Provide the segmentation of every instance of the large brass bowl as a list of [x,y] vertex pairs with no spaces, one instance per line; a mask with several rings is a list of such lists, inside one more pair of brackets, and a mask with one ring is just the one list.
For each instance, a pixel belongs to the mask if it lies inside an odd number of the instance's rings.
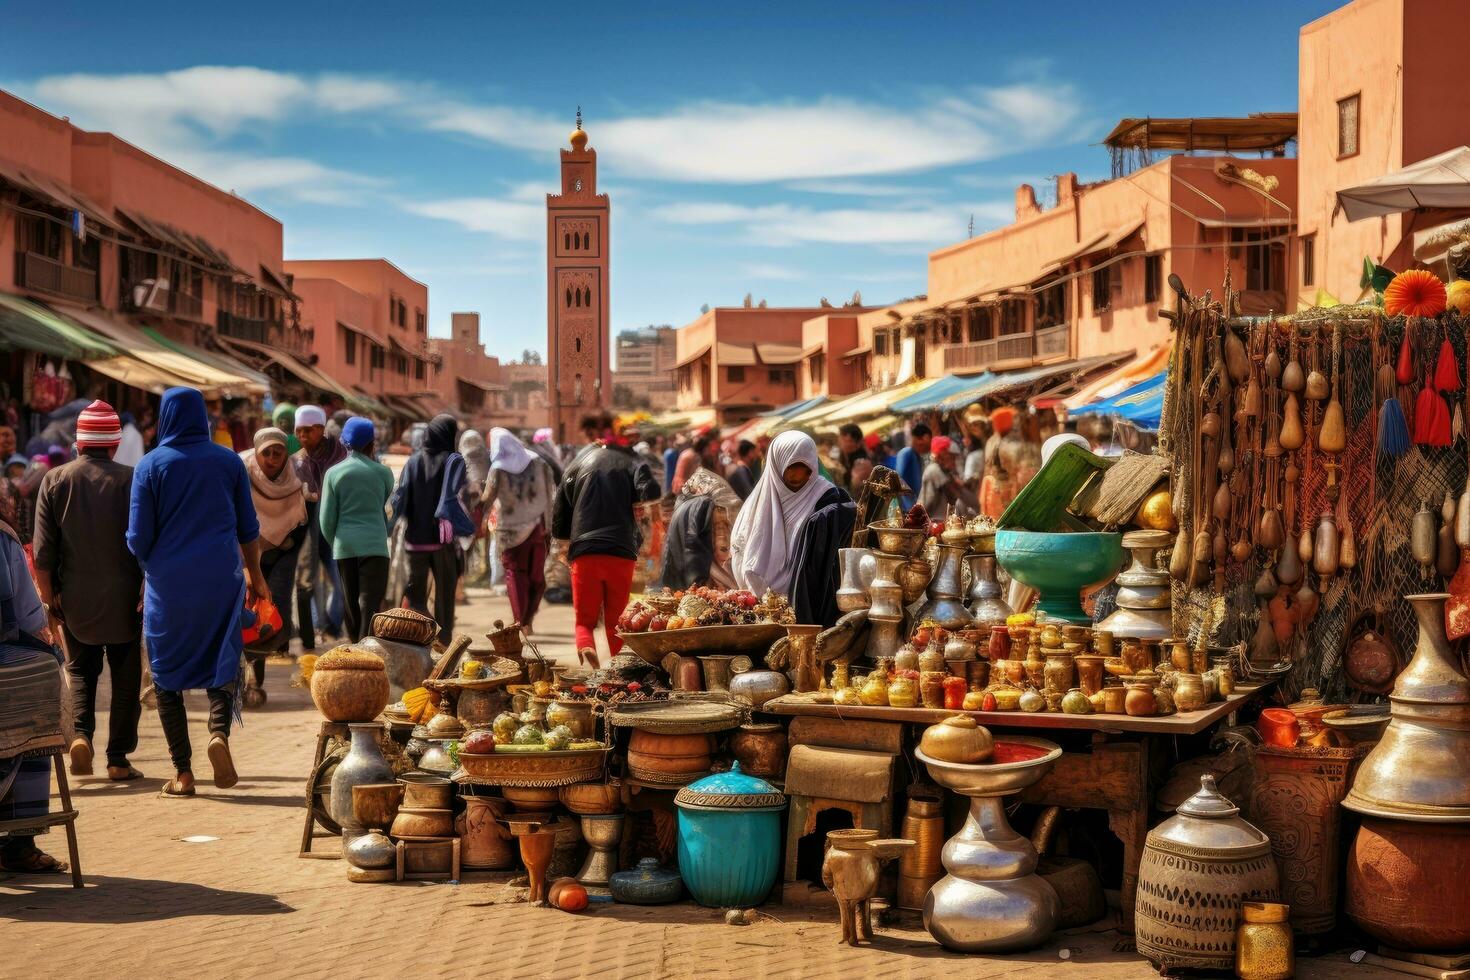
[[626,647],[646,662],[659,667],[669,653],[688,655],[704,653],[764,654],[776,640],[786,635],[786,626],[770,623],[697,627],[685,629],[641,632],[618,632]]

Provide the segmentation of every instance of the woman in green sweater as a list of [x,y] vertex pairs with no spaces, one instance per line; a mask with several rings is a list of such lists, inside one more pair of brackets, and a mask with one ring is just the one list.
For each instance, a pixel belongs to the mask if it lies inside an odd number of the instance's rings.
[[324,539],[329,543],[339,568],[345,593],[344,618],[350,639],[355,642],[364,636],[372,616],[380,610],[385,596],[389,572],[388,538],[391,528],[386,506],[394,484],[390,469],[372,458],[376,432],[371,420],[354,416],[343,425],[341,440],[351,451],[350,457],[328,470],[324,480],[319,514],[320,528]]

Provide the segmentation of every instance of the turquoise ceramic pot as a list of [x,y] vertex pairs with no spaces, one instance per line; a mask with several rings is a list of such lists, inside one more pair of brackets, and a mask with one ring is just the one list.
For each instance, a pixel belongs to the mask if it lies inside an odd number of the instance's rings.
[[782,812],[787,804],[784,795],[768,782],[742,773],[737,762],[729,772],[716,774],[697,781],[679,791],[675,800],[678,811],[678,859],[685,886],[700,905],[718,908],[747,907],[759,904],[771,891],[780,869],[782,846]]
[[1119,570],[1123,564],[1122,534],[1109,532],[1035,532],[1019,530],[1001,530],[996,533],[996,559],[1014,579],[1039,591],[1038,608],[1046,613],[1049,619],[1062,619],[1073,623],[1088,624],[1091,620],[1081,606],[1081,591],[1108,582]]
[[644,857],[635,868],[610,874],[609,889],[614,900],[620,903],[633,904],[663,904],[676,901],[681,897],[683,889],[681,877],[678,872],[660,867],[657,858]]

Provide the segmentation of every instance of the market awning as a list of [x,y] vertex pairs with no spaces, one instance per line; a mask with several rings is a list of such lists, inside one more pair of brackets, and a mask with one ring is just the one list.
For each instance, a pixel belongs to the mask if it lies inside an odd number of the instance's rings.
[[246,394],[264,394],[270,392],[271,382],[269,377],[234,360],[207,350],[189,347],[176,343],[151,327],[142,327],[143,333],[165,348],[193,359],[213,369],[216,376],[228,380],[219,386],[224,394],[235,396]]
[[736,366],[753,366],[757,364],[756,352],[753,345],[722,342],[717,343],[716,352],[716,361],[719,367]]
[[1079,378],[1129,357],[1130,352],[1125,352],[1069,361],[1023,370],[992,375],[983,383],[955,393],[943,399],[933,410],[942,412],[958,411],[984,398],[1003,394],[1017,388],[1069,374]]
[[1210,229],[1255,229],[1275,227],[1284,227],[1291,224],[1291,219],[1289,215],[1281,215],[1273,217],[1225,217],[1221,218],[1207,217],[1200,217],[1196,219],[1202,227]]
[[1072,416],[1101,415],[1124,419],[1144,429],[1157,430],[1160,424],[1168,371],[1162,371],[1111,397],[1081,407],[1071,412]]
[[47,307],[15,294],[0,292],[0,350],[30,350],[65,359],[82,360],[112,357],[120,353],[114,346],[84,327],[58,314]]
[[813,397],[796,401],[773,409],[768,415],[774,417],[785,419],[790,418],[828,403],[828,396],[819,395]]
[[248,352],[263,358],[265,362],[273,363],[311,388],[327,394],[334,394],[342,398],[347,404],[355,409],[360,407],[353,404],[355,394],[330,376],[303,362],[286,352],[264,344],[220,335],[217,339],[238,352]]
[[1113,229],[1092,242],[1080,248],[1063,260],[1061,264],[1101,252],[1108,252],[1140,230],[1144,225],[1143,218]]
[[1360,185],[1337,192],[1337,202],[1349,221],[1424,208],[1470,208],[1470,146],[1461,146],[1428,158]]
[[[68,306],[58,308],[63,315],[107,339],[125,355],[148,366],[156,374],[155,381],[169,380],[165,386],[190,386],[207,393],[231,396],[251,392],[250,379],[234,371],[223,370],[202,359],[204,351],[193,357],[191,349],[178,345],[165,345],[130,323],[102,309]],[[131,375],[140,379],[148,375],[138,369]],[[125,383],[134,383],[124,378],[117,378]]]
[[871,354],[872,350],[871,345],[863,345],[838,355],[841,359],[846,360]]
[[262,263],[259,268],[263,280],[286,297],[292,299],[299,299],[285,280],[284,275],[276,272]]
[[950,374],[931,383],[921,390],[891,405],[892,412],[899,414],[906,414],[934,409],[950,396],[968,391],[973,388],[982,386],[995,376],[988,371],[980,375],[965,376],[956,374]]
[[1074,392],[1063,397],[1059,403],[1070,411],[1102,399],[1109,398],[1129,388],[1142,379],[1150,377],[1166,367],[1171,353],[1171,346],[1167,344],[1154,350],[1137,354],[1133,359],[1109,372],[1089,381]]
[[118,213],[139,231],[158,242],[169,245],[209,266],[225,271],[243,274],[229,259],[203,239],[178,229],[167,223],[148,217],[135,210],[118,208]]
[[191,386],[188,381],[178,377],[141,359],[126,355],[120,355],[115,357],[86,361],[87,367],[131,387],[159,395],[171,387]]
[[65,208],[81,212],[89,220],[109,229],[119,230],[118,222],[98,205],[73,190],[58,183],[43,175],[0,159],[0,178],[20,188],[38,199],[48,199]]
[[1228,153],[1249,150],[1282,150],[1298,133],[1298,113],[1254,113],[1241,117],[1123,118],[1102,141],[1111,148],[1174,151],[1216,151]]
[[784,366],[798,363],[804,358],[805,353],[800,347],[770,343],[763,343],[755,345],[761,363],[774,366]]
[[711,348],[711,344],[704,344],[676,362],[675,369],[681,368],[687,366],[709,354]]
[[832,410],[814,418],[807,413],[787,421],[791,427],[802,425],[834,427],[847,422],[857,422],[883,415],[896,413],[895,403],[930,385],[932,381],[920,379],[899,386],[856,396],[837,404]]

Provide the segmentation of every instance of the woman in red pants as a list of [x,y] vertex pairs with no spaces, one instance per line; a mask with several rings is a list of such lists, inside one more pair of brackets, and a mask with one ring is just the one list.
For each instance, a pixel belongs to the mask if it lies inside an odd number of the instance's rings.
[[553,510],[553,535],[570,561],[576,638],[579,662],[599,667],[594,631],[600,614],[612,654],[617,655],[622,645],[614,628],[627,603],[639,548],[639,536],[634,511],[634,505],[658,499],[662,491],[647,462],[631,451],[626,433],[613,433],[610,417],[595,420],[605,437],[568,467],[557,493]]

